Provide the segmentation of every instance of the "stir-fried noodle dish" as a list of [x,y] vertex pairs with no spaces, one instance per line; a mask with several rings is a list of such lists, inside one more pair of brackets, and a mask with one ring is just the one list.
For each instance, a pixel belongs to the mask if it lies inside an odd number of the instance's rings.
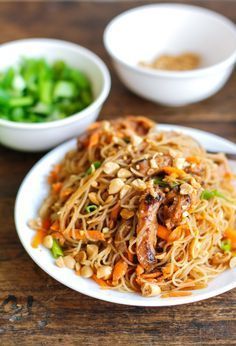
[[40,241],[52,252],[57,266],[73,269],[77,275],[92,279],[103,288],[129,292],[138,292],[145,296],[155,296],[160,294],[164,297],[189,295],[194,290],[206,287],[210,280],[225,270],[236,266],[236,237],[235,222],[236,194],[234,186],[234,178],[224,154],[208,154],[194,139],[181,133],[159,131],[149,119],[142,117],[129,117],[112,121],[103,121],[92,124],[86,133],[79,138],[75,149],[67,153],[62,161],[53,167],[48,178],[50,192],[40,209],[38,219],[29,223],[37,232],[33,240],[33,246],[37,246]]

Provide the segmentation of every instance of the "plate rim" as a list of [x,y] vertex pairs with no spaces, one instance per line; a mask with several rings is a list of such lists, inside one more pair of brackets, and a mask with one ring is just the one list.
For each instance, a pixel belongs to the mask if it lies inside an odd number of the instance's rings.
[[[139,299],[135,299],[135,293],[131,293],[133,298],[128,299],[124,297],[114,297],[110,295],[105,296],[102,292],[108,292],[101,289],[97,292],[88,292],[82,287],[81,289],[75,288],[71,282],[64,281],[62,277],[58,277],[55,273],[50,271],[40,262],[40,257],[35,251],[35,257],[28,248],[29,245],[22,235],[20,228],[18,216],[22,194],[30,176],[38,169],[42,163],[48,160],[57,153],[61,153],[61,156],[64,157],[65,153],[72,148],[76,143],[76,137],[61,144],[48,152],[34,164],[25,176],[21,183],[15,200],[14,217],[16,232],[21,243],[27,253],[34,262],[45,272],[55,280],[75,291],[93,298],[112,303],[124,305],[146,307],[160,307],[187,304],[211,298],[228,291],[236,287],[236,279],[221,288],[212,289],[210,292],[204,292],[201,289],[199,294],[183,297],[174,298],[176,297],[161,299],[159,296],[156,301],[150,300],[146,296],[145,300],[141,300],[139,295]],[[155,124],[159,130],[167,131],[171,129],[185,133],[193,132],[197,135],[209,135],[213,138],[227,145],[236,154],[236,143],[210,132],[201,130],[196,128],[181,126],[173,124]],[[101,292],[102,297],[98,296]],[[59,162],[57,160],[53,163]]]

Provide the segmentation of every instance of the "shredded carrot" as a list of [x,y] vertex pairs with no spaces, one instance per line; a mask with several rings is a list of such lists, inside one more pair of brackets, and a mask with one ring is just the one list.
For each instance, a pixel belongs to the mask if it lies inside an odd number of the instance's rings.
[[113,208],[111,211],[110,215],[112,220],[116,221],[118,217],[120,210],[121,209],[119,203],[117,203]]
[[99,140],[99,133],[100,135],[99,131],[95,131],[97,132],[92,133],[89,139],[89,145],[88,145],[89,147],[96,146],[98,144]]
[[161,297],[162,298],[177,297],[189,296],[192,295],[192,292],[180,291],[173,291],[175,292],[170,292],[162,294]]
[[183,227],[179,226],[175,228],[170,234],[168,238],[168,242],[171,243],[177,240],[179,240],[182,234],[182,228]]
[[96,122],[92,123],[88,128],[88,131],[91,131],[97,129],[101,127],[101,122]]
[[52,184],[52,188],[53,192],[57,193],[61,190],[62,186],[62,183],[61,182],[57,182],[57,183]]
[[231,172],[227,172],[224,174],[224,178],[228,179],[232,179],[233,178],[233,174]]
[[54,231],[58,231],[59,229],[59,223],[57,219],[50,227],[51,230]]
[[128,251],[127,256],[129,261],[132,262],[133,262],[134,256],[130,251]]
[[127,263],[121,260],[117,262],[114,267],[113,274],[113,281],[114,283],[119,281],[118,280],[120,279],[126,274],[128,267]]
[[119,203],[117,203],[112,209],[110,214],[110,218],[109,227],[112,228],[113,228],[120,212],[121,208]]
[[187,157],[186,160],[186,161],[190,163],[194,163],[199,164],[201,162],[200,158],[199,158],[195,156],[189,156],[191,157]]
[[144,279],[149,279],[158,277],[162,275],[162,273],[160,272],[154,272],[156,273],[141,274],[141,277]]
[[144,273],[144,269],[139,263],[136,268],[136,275],[139,276]]
[[94,230],[88,230],[90,231],[86,231],[88,235],[89,238],[94,241],[103,241],[105,240],[104,235],[102,232]]
[[90,240],[95,241],[104,241],[105,239],[104,235],[102,232],[95,230],[87,230],[87,231],[75,229],[75,230],[69,232],[69,236],[76,239],[77,240],[85,240],[89,238]]
[[202,289],[207,287],[207,285],[205,284],[193,284],[193,286],[187,286],[189,287],[185,286],[187,287],[182,287],[181,290],[188,291]]
[[100,286],[104,288],[109,288],[109,285],[102,279],[100,278],[96,278],[98,277],[94,274],[93,273],[92,278],[99,286]]
[[41,243],[42,245],[43,239],[46,235],[46,233],[43,229],[39,229],[41,230],[38,230],[32,240],[31,244],[33,248],[37,248]]
[[236,230],[231,228],[229,228],[225,231],[224,236],[225,238],[229,239],[232,243],[236,243]]
[[60,245],[63,245],[65,241],[65,239],[62,233],[61,233],[57,231],[58,232],[55,232],[51,233],[51,236],[58,241]]
[[73,189],[71,188],[68,188],[61,190],[60,194],[60,198],[68,197],[73,191]]
[[166,240],[167,241],[170,235],[171,231],[169,230],[165,227],[159,224],[158,227],[157,231],[157,235],[162,239]]
[[168,166],[164,167],[163,166],[162,171],[163,171],[168,174],[171,175],[180,176],[186,175],[186,173],[182,170],[174,167]]
[[54,166],[52,171],[51,171],[48,179],[49,183],[51,183],[57,181],[58,177],[58,174],[60,170],[61,166],[62,165],[58,164]]
[[51,222],[49,218],[47,218],[43,220],[42,223],[42,228],[45,230],[49,230],[50,228]]

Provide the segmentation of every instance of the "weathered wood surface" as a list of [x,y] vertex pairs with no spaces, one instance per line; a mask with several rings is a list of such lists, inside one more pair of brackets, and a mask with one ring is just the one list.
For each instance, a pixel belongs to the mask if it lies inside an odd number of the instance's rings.
[[[129,307],[107,303],[84,296],[69,289],[53,280],[33,263],[20,244],[15,231],[13,215],[15,196],[21,181],[29,169],[43,154],[27,154],[9,150],[0,146],[0,323],[0,345],[110,345],[114,344],[127,345],[236,345],[236,289],[215,298],[189,305],[165,308],[147,308]],[[101,3],[89,2],[0,2],[0,43],[24,37],[51,37],[73,41],[85,46],[97,53],[105,60],[112,72],[112,90],[100,116],[109,119],[118,115],[133,114],[146,114],[158,122],[181,124],[212,131],[236,142],[236,101],[235,96],[236,74],[234,73],[227,85],[216,95],[203,102],[185,107],[175,108],[162,107],[139,98],[128,91],[123,87],[113,72],[111,64],[102,44],[102,33],[109,20],[122,11],[143,3],[134,1]],[[236,1],[210,1],[188,1],[217,11],[236,21]]]

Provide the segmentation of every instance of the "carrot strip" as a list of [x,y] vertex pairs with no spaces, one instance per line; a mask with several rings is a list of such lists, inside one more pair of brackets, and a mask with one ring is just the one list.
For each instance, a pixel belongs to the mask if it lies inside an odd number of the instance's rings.
[[112,209],[110,215],[109,227],[112,228],[113,228],[114,225],[118,217],[119,213],[121,209],[120,205],[118,202]]
[[136,268],[136,275],[139,276],[144,273],[144,269],[139,263]]
[[130,251],[128,251],[127,256],[129,261],[132,262],[133,262],[134,256]]
[[231,242],[236,243],[236,230],[231,228],[229,228],[225,231],[224,236],[224,237],[229,239]]
[[180,238],[182,234],[182,227],[180,226],[178,227],[176,227],[170,234],[167,241],[170,242],[170,243],[180,239]]
[[158,227],[157,231],[157,235],[162,239],[167,241],[169,236],[170,236],[171,231],[169,230],[165,227],[159,224]]
[[62,183],[61,182],[57,182],[57,183],[52,184],[52,188],[53,192],[57,193],[61,190],[62,186]]
[[91,131],[97,129],[101,127],[101,123],[99,122],[95,122],[93,123],[88,127],[88,131]]
[[49,218],[47,218],[43,220],[42,223],[42,228],[46,230],[49,230],[50,228],[51,222]]
[[96,146],[98,144],[99,140],[99,132],[97,131],[93,133],[90,137],[89,141],[89,145],[88,145],[89,147]]
[[50,229],[54,231],[58,231],[59,229],[59,223],[57,219],[50,227]]
[[114,267],[113,274],[113,282],[118,282],[119,278],[120,279],[126,274],[128,267],[127,263],[121,260],[117,262]]
[[175,292],[170,292],[162,294],[161,297],[162,298],[177,297],[189,296],[192,295],[192,292],[188,292],[184,291],[186,292],[180,291],[173,291]]
[[186,160],[186,161],[190,163],[194,163],[198,164],[202,161],[197,157],[195,156],[189,156],[191,157],[187,157]]
[[46,233],[43,229],[39,229],[41,230],[38,230],[32,240],[31,244],[33,248],[37,248],[41,243],[42,245],[43,239],[46,235]]
[[144,279],[149,279],[158,277],[162,275],[162,273],[160,272],[154,272],[156,273],[141,274],[141,277]]
[[69,236],[77,240],[84,240],[89,239],[93,241],[104,241],[105,239],[104,235],[102,232],[95,230],[87,230],[87,231],[75,229],[76,230],[72,230],[69,232]]
[[171,175],[182,176],[187,174],[181,169],[175,168],[176,167],[167,166],[165,167],[163,167],[162,170],[163,171],[168,174]]
[[92,278],[99,286],[100,286],[104,288],[109,288],[109,285],[103,280],[99,278],[96,278],[98,277],[94,274],[93,273]]
[[60,194],[60,198],[63,198],[69,196],[73,191],[73,189],[71,188],[65,188],[67,189],[63,189]]
[[58,164],[54,166],[52,171],[50,173],[48,179],[49,183],[51,183],[57,180],[58,178],[58,174],[60,170],[61,166],[62,165]]
[[117,203],[113,208],[111,211],[110,215],[112,220],[116,221],[118,217],[120,210],[121,209],[119,203]]

